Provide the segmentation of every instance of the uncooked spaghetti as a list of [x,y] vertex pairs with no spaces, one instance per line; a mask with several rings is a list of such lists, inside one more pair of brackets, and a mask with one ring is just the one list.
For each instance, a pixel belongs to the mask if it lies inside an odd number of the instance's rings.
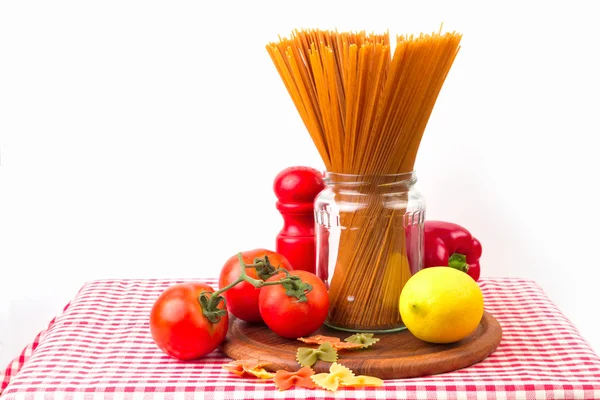
[[[403,214],[382,206],[375,195],[385,189],[385,176],[413,171],[421,139],[441,89],[458,52],[462,35],[455,32],[396,36],[396,46],[392,49],[388,34],[310,29],[294,31],[291,36],[268,44],[266,48],[326,167],[329,172],[372,177],[363,190],[370,190],[374,200],[359,211],[340,215],[342,225],[362,227],[357,230],[342,230],[335,270],[328,287],[331,305],[330,318],[332,325],[357,329],[391,329],[401,323],[398,308],[399,295],[411,272],[408,262],[405,236],[390,226]],[[355,300],[350,304],[347,300],[349,295]]]

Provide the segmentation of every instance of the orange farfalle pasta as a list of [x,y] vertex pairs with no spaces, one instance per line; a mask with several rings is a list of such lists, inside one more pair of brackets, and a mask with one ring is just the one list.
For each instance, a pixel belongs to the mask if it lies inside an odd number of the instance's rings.
[[311,389],[315,388],[315,385],[311,378],[314,374],[314,371],[309,367],[303,367],[297,371],[293,372],[282,370],[277,371],[273,380],[276,386],[280,391],[284,391],[288,389],[293,386],[302,387]]
[[268,362],[257,360],[235,360],[227,364],[223,365],[223,368],[230,372],[239,376],[242,376],[246,373],[262,379],[268,379],[272,378],[276,375],[265,370],[264,367],[270,365],[270,362]]
[[223,368],[229,372],[239,376],[243,376],[245,372],[241,364],[235,364],[235,362],[231,362],[231,363],[223,365]]
[[336,337],[325,336],[321,335],[315,335],[307,338],[299,337],[298,340],[308,344],[321,344],[324,342],[329,342],[333,344],[336,343],[341,342],[341,339]]
[[349,350],[362,348],[367,347],[363,344],[354,342],[342,342],[340,338],[328,336],[320,335],[315,335],[306,338],[300,337],[298,340],[308,344],[318,344],[320,345],[326,342],[330,343],[334,349],[347,349]]
[[334,342],[336,343],[332,343],[332,347],[337,350],[349,350],[360,349],[366,346],[363,346],[365,345],[359,343],[343,342]]

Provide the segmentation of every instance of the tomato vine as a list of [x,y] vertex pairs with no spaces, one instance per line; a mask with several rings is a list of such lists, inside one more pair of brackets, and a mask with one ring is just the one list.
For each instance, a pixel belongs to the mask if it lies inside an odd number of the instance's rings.
[[[261,288],[267,286],[281,285],[286,291],[287,296],[296,298],[298,302],[307,302],[306,296],[312,289],[312,285],[302,280],[301,277],[292,275],[285,269],[281,268],[276,268],[271,265],[267,256],[259,259],[255,259],[253,264],[245,264],[242,258],[242,253],[237,254],[240,266],[240,274],[237,279],[220,289],[214,292],[202,292],[199,297],[198,300],[202,308],[203,313],[210,322],[215,324],[219,322],[221,318],[227,314],[226,300],[221,294],[242,282],[247,282],[256,288]],[[246,271],[247,268],[254,268],[259,276],[266,279],[256,279],[249,276]],[[281,272],[284,273],[284,277],[277,280],[267,281],[267,279]],[[226,307],[218,307],[222,301]]]

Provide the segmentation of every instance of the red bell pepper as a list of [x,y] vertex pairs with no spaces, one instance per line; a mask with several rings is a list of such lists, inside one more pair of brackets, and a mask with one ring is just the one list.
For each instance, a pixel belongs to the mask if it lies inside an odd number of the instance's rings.
[[454,223],[439,221],[425,221],[424,226],[424,258],[423,267],[446,266],[452,267],[467,273],[477,282],[480,275],[480,265],[479,260],[482,254],[482,247],[480,243],[468,230],[461,226]]

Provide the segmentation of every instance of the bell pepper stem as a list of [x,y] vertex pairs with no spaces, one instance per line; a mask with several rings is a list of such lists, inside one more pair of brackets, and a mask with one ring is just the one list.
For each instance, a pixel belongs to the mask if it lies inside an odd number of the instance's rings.
[[448,264],[449,267],[454,268],[461,271],[466,273],[468,271],[469,267],[468,263],[466,261],[466,255],[458,253],[454,253],[449,257]]

